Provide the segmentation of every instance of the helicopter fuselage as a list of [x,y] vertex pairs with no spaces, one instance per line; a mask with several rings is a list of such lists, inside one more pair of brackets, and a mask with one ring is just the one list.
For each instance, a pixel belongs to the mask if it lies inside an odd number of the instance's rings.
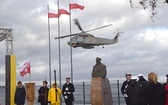
[[68,42],[68,46],[69,45],[75,48],[78,47],[82,47],[88,49],[94,48],[94,46],[106,45],[113,44],[117,43],[118,41],[118,39],[109,39],[97,37],[92,36],[94,35],[88,34],[86,35],[79,35],[72,37],[70,41]]

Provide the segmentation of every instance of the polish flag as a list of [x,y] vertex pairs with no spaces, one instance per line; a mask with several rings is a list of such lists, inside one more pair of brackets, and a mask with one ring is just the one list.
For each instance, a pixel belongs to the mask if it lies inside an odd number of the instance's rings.
[[70,15],[70,12],[69,14],[68,9],[62,6],[60,6],[59,10],[58,14],[59,12],[59,15],[63,14]]
[[27,60],[22,66],[21,64],[20,72],[20,76],[22,76],[22,77],[27,74],[29,73],[30,75],[30,62],[28,58],[28,62]]
[[48,18],[59,18],[60,16],[57,11],[55,11],[51,9],[49,9],[48,16]]
[[78,9],[83,10],[84,8],[84,6],[80,4],[73,0],[70,0],[70,5],[69,3],[70,9]]

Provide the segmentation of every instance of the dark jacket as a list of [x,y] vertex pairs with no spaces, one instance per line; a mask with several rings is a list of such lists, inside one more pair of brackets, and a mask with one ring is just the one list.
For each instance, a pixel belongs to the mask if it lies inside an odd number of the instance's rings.
[[148,81],[142,77],[142,79],[141,77],[138,81],[138,84],[142,85],[141,86],[142,95],[141,98],[141,105],[145,105],[145,98],[144,100],[145,96],[144,98],[145,90],[145,89],[148,83]]
[[[130,79],[129,81],[127,80],[125,81],[124,81],[121,87],[121,92],[123,95],[126,94],[126,89],[129,85],[130,83]],[[126,105],[129,105],[129,102],[127,97],[125,97]]]
[[166,83],[162,84],[165,86],[166,94],[166,104],[164,105],[168,105],[168,84]]
[[[74,101],[74,97],[73,92],[75,92],[75,89],[73,84],[71,83],[67,84],[66,82],[63,86],[62,90],[62,94],[65,100],[65,102],[70,102]],[[66,97],[68,98],[65,98]]]
[[142,86],[135,81],[137,80],[131,80],[130,84],[129,85],[126,90],[126,93],[128,96],[129,105],[143,105],[141,104],[142,90]]
[[141,77],[138,81],[138,83],[142,85],[143,89],[144,88],[147,86],[148,82],[146,79],[142,78]]
[[125,80],[127,81],[124,81],[121,87],[121,92],[122,94],[126,94],[126,89],[130,83],[130,79],[129,81]]
[[25,100],[26,92],[25,88],[23,86],[19,88],[18,86],[15,92],[14,102],[17,104],[25,104]]
[[152,82],[148,82],[147,87],[145,89],[145,99],[146,105],[165,105],[166,95],[165,87],[161,84],[159,83],[155,84]]
[[40,87],[40,89],[38,91],[39,96],[38,97],[38,102],[42,103],[47,105],[48,101],[47,98],[48,100],[48,91],[49,91],[48,87],[42,87],[44,86]]

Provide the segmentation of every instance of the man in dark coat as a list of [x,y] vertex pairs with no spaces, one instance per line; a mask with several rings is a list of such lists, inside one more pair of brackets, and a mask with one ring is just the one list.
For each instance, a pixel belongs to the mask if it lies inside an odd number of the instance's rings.
[[26,90],[25,90],[24,86],[23,86],[21,81],[18,81],[17,85],[18,85],[16,89],[15,94],[14,100],[15,104],[20,105],[24,105],[25,103]]
[[62,94],[64,98],[66,105],[72,105],[73,101],[74,101],[74,97],[73,92],[75,92],[75,89],[73,84],[71,83],[70,82],[70,77],[66,77],[66,82],[63,86],[62,90]]
[[140,84],[137,83],[137,78],[139,77],[135,76],[132,76],[130,82],[130,83],[127,88],[126,91],[126,93],[128,96],[129,105],[142,105],[141,102],[142,90],[140,89],[142,89]]
[[142,85],[141,86],[142,94],[141,101],[141,105],[145,105],[144,95],[145,93],[144,92],[146,87],[148,83],[148,82],[143,76],[143,74],[138,74],[138,79],[139,77],[138,84]]
[[39,97],[38,95],[38,102],[42,104],[40,105],[48,105],[48,94],[49,88],[47,86],[48,82],[47,81],[43,81],[43,86],[39,88],[41,89],[38,90]]
[[131,75],[132,74],[128,73],[124,76],[126,77],[126,81],[124,81],[121,87],[121,92],[125,98],[126,104],[127,105],[129,105],[128,96],[126,93],[126,89],[130,83]]

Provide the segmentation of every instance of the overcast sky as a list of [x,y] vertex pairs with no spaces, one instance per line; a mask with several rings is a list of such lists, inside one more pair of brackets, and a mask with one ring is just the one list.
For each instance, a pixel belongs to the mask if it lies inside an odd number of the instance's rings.
[[[148,72],[153,72],[157,73],[160,81],[165,82],[165,76],[168,72],[168,48],[167,50],[168,44],[168,17],[167,11],[168,6],[167,4],[163,4],[164,0],[160,0],[158,3],[157,8],[158,13],[156,18],[152,21],[150,17],[151,11],[150,7],[144,10],[142,6],[141,6],[134,0],[134,8],[131,8],[129,2],[125,0],[75,0],[85,6],[84,10],[71,10],[72,24],[72,33],[80,32],[77,27],[77,26],[73,24],[73,19],[78,18],[83,29],[83,30],[87,30],[101,26],[107,24],[113,24],[113,26],[106,28],[90,32],[94,36],[112,39],[115,35],[118,29],[125,33],[120,35],[118,44],[104,46],[104,48],[100,47],[96,47],[93,49],[73,48],[73,69],[74,81],[82,81],[91,79],[91,75],[92,69],[95,64],[95,58],[98,57],[102,58],[102,63],[106,65],[108,74],[107,77],[112,80],[123,79],[126,72],[132,73],[132,75],[136,75],[142,73],[147,77]],[[18,66],[21,62],[22,63],[28,59],[28,54],[30,51],[31,61],[31,78],[33,82],[37,82],[42,81],[47,77],[47,81],[49,79],[48,54],[48,27],[47,8],[47,4],[56,3],[56,0],[0,0],[0,27],[13,29],[13,35],[14,39],[13,43],[14,47],[14,54],[17,57],[16,61]],[[54,81],[54,77],[53,70],[58,70],[59,59],[58,54],[58,40],[55,40],[54,37],[58,36],[58,25],[57,27],[58,22],[56,18],[54,19],[50,19],[51,37],[51,47],[52,69],[52,81]],[[62,82],[64,82],[64,78],[71,75],[70,51],[70,47],[67,45],[67,41],[69,41],[69,38],[61,39],[61,62],[62,78]],[[0,83],[4,85],[5,77],[5,70],[4,68],[5,64],[6,44],[5,40],[2,42],[0,42]],[[60,30],[61,36],[69,34],[69,15],[61,15],[60,20]],[[29,76],[21,77],[19,74],[19,70],[17,70],[17,80],[21,80],[28,83]],[[59,4],[68,8],[69,0],[61,0]]]

